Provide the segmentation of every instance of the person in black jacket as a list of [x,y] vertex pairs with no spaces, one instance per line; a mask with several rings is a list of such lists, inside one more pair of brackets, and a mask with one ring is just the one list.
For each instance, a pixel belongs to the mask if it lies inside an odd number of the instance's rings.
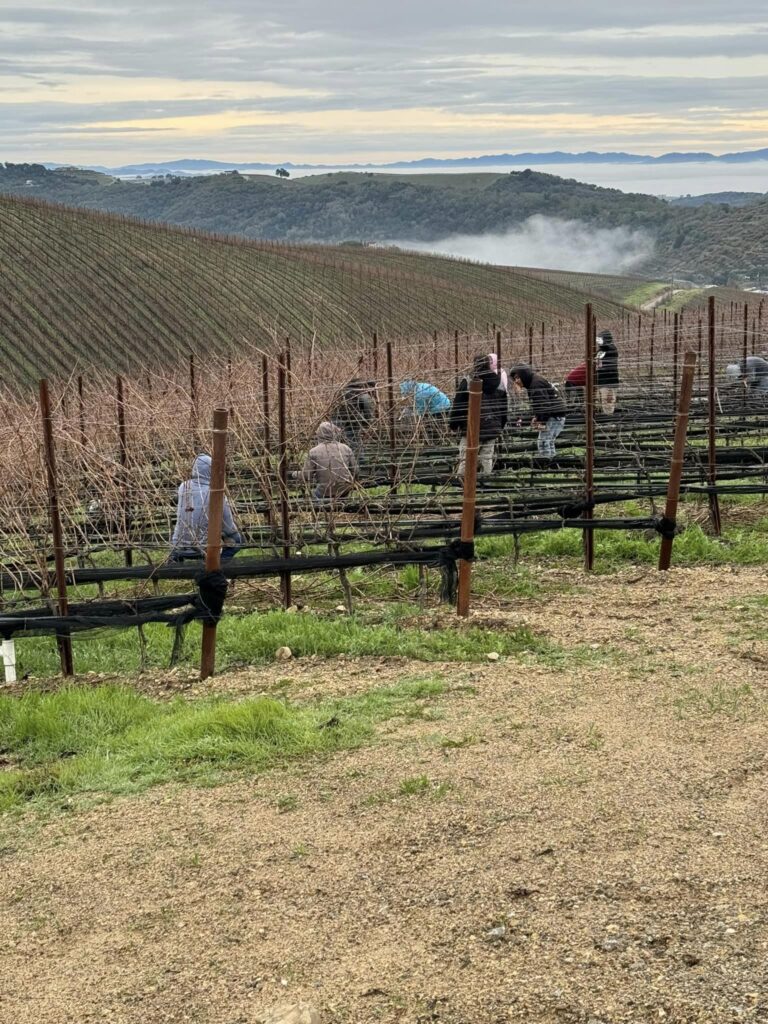
[[[492,472],[496,439],[502,434],[507,422],[508,408],[508,395],[502,388],[500,375],[492,371],[490,358],[486,355],[479,355],[473,360],[472,379],[479,379],[482,384],[478,462],[478,475],[489,476]],[[469,403],[469,385],[466,377],[459,386],[451,408],[449,424],[451,430],[462,433],[459,448],[459,464],[457,472],[458,479],[463,480],[466,466],[467,427]]]
[[619,360],[617,348],[610,330],[602,330],[597,336],[597,384],[599,389],[602,412],[607,415],[612,415],[615,411],[620,379],[618,367]]
[[550,382],[527,366],[518,364],[509,371],[509,376],[517,389],[526,389],[533,417],[530,425],[539,430],[538,443],[538,451],[541,456],[552,459],[556,454],[555,441],[565,426],[566,408],[564,401]]
[[376,413],[376,403],[371,393],[373,384],[354,378],[345,387],[338,401],[328,415],[328,420],[342,430],[346,442],[359,457],[362,449],[362,435],[374,420]]

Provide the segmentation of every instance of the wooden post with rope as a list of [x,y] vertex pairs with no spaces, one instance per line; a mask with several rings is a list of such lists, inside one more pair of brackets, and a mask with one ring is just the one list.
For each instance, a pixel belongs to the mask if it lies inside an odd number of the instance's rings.
[[708,302],[708,475],[710,518],[713,531],[716,536],[720,536],[722,530],[718,495],[715,489],[717,481],[716,450],[716,369],[715,336],[716,324],[714,295],[710,295]]
[[[208,535],[205,562],[205,572],[216,572],[221,568],[222,530],[226,472],[226,458],[228,427],[228,412],[226,408],[215,408],[213,416],[213,443],[208,513]],[[203,623],[200,678],[204,680],[214,674],[217,630],[216,625]]]
[[[595,421],[595,351],[596,345],[595,328],[592,303],[586,303],[585,308],[585,358],[586,368],[584,409],[585,421],[585,502],[584,519],[591,519],[593,514],[592,504],[594,493]],[[586,571],[592,571],[594,563],[594,530],[586,527],[583,531],[584,566]]]
[[[47,379],[42,379],[39,383],[39,400],[43,429],[44,450],[49,500],[49,513],[53,543],[58,610],[59,616],[64,617],[68,616],[68,603],[63,536],[61,524],[57,472],[49,388]],[[71,637],[67,631],[61,631],[56,637],[62,671],[65,676],[74,675]]]
[[[460,539],[462,543],[470,543],[474,542],[477,472],[479,447],[481,400],[482,402],[482,382],[478,379],[470,381],[466,441],[463,502]],[[458,616],[465,617],[469,616],[471,573],[471,560],[459,559],[459,567],[457,604]]]
[[[684,358],[682,378],[675,428],[673,452],[670,470],[664,518],[668,526],[676,520],[687,435],[689,414],[697,357],[694,351],[686,351]],[[670,569],[673,542],[673,534],[665,533],[662,538],[658,567],[660,571]]]

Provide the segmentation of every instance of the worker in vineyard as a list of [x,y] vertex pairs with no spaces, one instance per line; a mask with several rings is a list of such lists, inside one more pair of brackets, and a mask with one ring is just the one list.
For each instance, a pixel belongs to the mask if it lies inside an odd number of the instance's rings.
[[587,378],[587,362],[583,362],[570,371],[565,380],[564,385],[566,405],[569,409],[574,409],[583,408],[584,403]]
[[375,387],[374,382],[366,382],[354,378],[345,387],[339,400],[329,414],[329,421],[339,427],[343,433],[345,441],[353,450],[359,459],[362,452],[362,441],[365,431],[374,421],[376,414],[376,404],[373,394]]
[[539,455],[546,459],[553,459],[556,454],[555,441],[565,427],[567,409],[564,402],[554,386],[545,378],[525,365],[517,365],[509,371],[515,390],[527,392],[532,414],[531,426],[538,431],[537,447]]
[[[508,413],[508,395],[502,388],[500,375],[492,370],[490,357],[486,354],[476,356],[473,362],[472,379],[482,381],[478,462],[478,476],[487,477],[492,473],[496,442],[506,426]],[[464,378],[459,386],[451,407],[449,423],[451,430],[462,435],[459,444],[459,461],[457,476],[462,483],[465,474],[469,399],[470,395],[468,379]]]
[[620,380],[619,375],[619,355],[611,330],[603,330],[597,334],[597,385],[599,390],[602,413],[612,416],[615,411]]
[[508,376],[505,370],[499,368],[498,356],[496,352],[492,352],[488,354],[491,371],[499,374],[500,380],[500,388],[506,393],[508,393]]
[[[204,558],[208,542],[208,532],[211,472],[212,462],[210,455],[201,453],[194,461],[191,478],[183,482],[178,489],[177,519],[172,538],[172,548],[169,561],[180,562]],[[233,558],[242,545],[242,538],[235,525],[229,501],[225,496],[223,508],[221,538],[222,544],[221,559]]]
[[344,441],[344,435],[338,426],[328,421],[324,421],[319,425],[316,435],[316,445],[310,450],[300,475],[301,480],[312,488],[312,496],[314,501],[324,501],[343,496],[351,489],[358,471],[357,461],[351,448]]
[[745,366],[743,360],[739,363],[728,364],[725,371],[729,382],[742,384],[748,393],[760,398],[761,400],[768,397],[768,360],[761,356],[747,356]]

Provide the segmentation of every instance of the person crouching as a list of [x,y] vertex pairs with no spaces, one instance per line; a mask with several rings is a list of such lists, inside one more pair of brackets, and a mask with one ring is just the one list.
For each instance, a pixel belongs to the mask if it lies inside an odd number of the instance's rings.
[[352,487],[358,471],[357,460],[350,446],[343,441],[344,435],[340,428],[331,422],[325,421],[319,425],[316,435],[317,444],[310,450],[300,476],[306,483],[313,487],[312,496],[314,500],[321,501],[345,495]]
[[[208,542],[210,487],[212,460],[209,454],[200,454],[194,460],[191,478],[181,484],[178,490],[177,521],[172,537],[172,545],[169,562],[182,562],[186,560],[199,560],[204,557]],[[222,543],[221,560],[233,558],[242,545],[242,538],[235,525],[229,501],[225,496],[223,505],[221,539]]]

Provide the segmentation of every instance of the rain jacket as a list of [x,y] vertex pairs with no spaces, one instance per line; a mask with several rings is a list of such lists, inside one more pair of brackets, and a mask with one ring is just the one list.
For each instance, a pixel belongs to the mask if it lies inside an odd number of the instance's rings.
[[597,355],[597,383],[599,387],[609,387],[614,388],[619,385],[619,358],[618,351],[611,332],[606,330],[601,332],[598,336],[597,341],[598,350]]
[[[193,465],[192,478],[182,483],[178,490],[177,520],[172,539],[172,548],[177,549],[190,549],[204,551],[208,540],[208,515],[210,495],[210,482],[212,461],[210,455],[204,454],[196,457]],[[242,539],[234,523],[229,502],[225,496],[222,521],[222,540],[225,546],[235,546],[242,543]]]
[[562,418],[566,416],[567,410],[564,401],[550,382],[526,366],[520,366],[511,371],[512,375],[519,377],[528,394],[532,415],[539,423],[546,423],[549,418]]
[[[480,419],[480,444],[499,438],[506,426],[508,413],[508,395],[500,386],[500,378],[498,374],[489,371],[481,375],[482,389]],[[466,434],[469,403],[469,389],[466,379],[459,386],[453,402],[449,424],[452,430]]]
[[345,494],[351,487],[358,469],[356,458],[350,447],[342,441],[343,434],[338,426],[327,421],[320,424],[316,435],[317,445],[310,450],[301,473],[302,480],[316,486],[321,497]]
[[406,381],[400,385],[401,395],[405,398],[412,398],[414,411],[417,416],[440,414],[449,411],[451,407],[451,400],[434,385],[424,382]]

